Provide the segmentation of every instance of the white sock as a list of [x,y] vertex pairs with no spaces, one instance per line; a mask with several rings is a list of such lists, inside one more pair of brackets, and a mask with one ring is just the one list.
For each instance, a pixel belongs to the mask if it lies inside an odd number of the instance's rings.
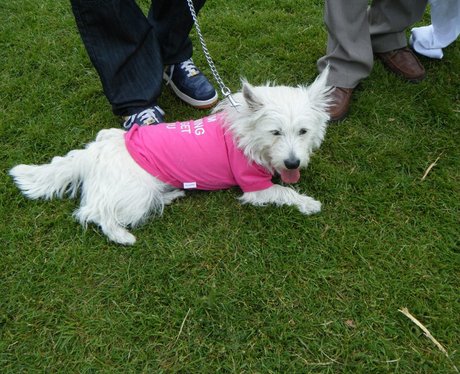
[[431,15],[432,25],[429,26],[413,28],[410,40],[411,46],[419,53],[431,58],[443,58],[442,48],[444,48],[456,40],[460,32],[460,0],[430,0],[431,8]]

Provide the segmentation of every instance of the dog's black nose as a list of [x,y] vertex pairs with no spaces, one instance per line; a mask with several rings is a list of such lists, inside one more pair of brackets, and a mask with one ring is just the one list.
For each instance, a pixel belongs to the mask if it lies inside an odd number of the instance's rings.
[[300,164],[300,160],[295,158],[290,158],[285,160],[284,159],[284,163],[287,169],[296,169],[298,168]]

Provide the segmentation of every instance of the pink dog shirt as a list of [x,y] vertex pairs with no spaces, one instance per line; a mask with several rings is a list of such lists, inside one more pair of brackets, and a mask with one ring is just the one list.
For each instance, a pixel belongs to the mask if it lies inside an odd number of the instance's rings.
[[209,190],[227,189],[233,186],[239,186],[245,192],[251,192],[265,189],[274,185],[271,181],[272,176],[270,172],[261,166],[254,163],[250,163],[241,150],[235,146],[232,136],[223,126],[223,115],[217,114],[193,121],[160,124],[141,127],[135,124],[130,131],[125,134],[125,140],[128,151],[135,161],[145,170],[162,181],[177,188]]

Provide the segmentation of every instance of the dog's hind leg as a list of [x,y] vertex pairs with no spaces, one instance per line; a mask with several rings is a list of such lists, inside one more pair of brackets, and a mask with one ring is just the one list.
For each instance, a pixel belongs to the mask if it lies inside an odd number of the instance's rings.
[[124,226],[124,225],[117,221],[113,215],[109,214],[101,214],[101,208],[103,209],[101,205],[96,207],[90,203],[82,206],[74,212],[74,216],[84,227],[90,222],[97,224],[100,227],[102,231],[110,240],[123,245],[131,245],[135,243],[136,239]]
[[163,199],[163,203],[164,205],[168,205],[172,203],[173,201],[177,199],[185,196],[185,192],[182,190],[176,189],[171,191],[163,193],[162,197]]
[[161,214],[163,209],[163,191],[167,188],[165,184],[155,178],[139,166],[128,153],[124,143],[123,133],[114,133],[106,131],[91,147],[94,162],[87,171],[87,175],[82,181],[81,207],[75,212],[75,216],[83,226],[90,222],[99,225],[104,233],[114,242],[127,245],[134,244],[136,239],[126,228],[134,227],[146,220],[151,213]]
[[147,174],[147,179],[152,179],[147,184],[145,180],[120,179],[116,184],[112,183],[105,186],[106,188],[99,188],[92,186],[99,190],[86,193],[87,186],[82,186],[83,191],[82,206],[74,213],[78,220],[84,225],[88,222],[92,222],[100,226],[103,232],[107,235],[109,239],[117,243],[125,245],[131,245],[135,243],[136,239],[127,229],[127,227],[135,227],[146,220],[151,213],[161,214],[163,207],[159,183],[151,176]]
[[311,197],[300,194],[291,188],[278,185],[274,185],[264,190],[244,193],[242,197],[239,200],[243,203],[247,203],[258,206],[261,206],[269,204],[296,206],[301,213],[308,215],[320,212],[321,208],[321,203]]
[[136,238],[129,231],[114,220],[108,220],[99,223],[102,231],[106,234],[109,239],[117,243],[124,245],[132,245],[136,242]]

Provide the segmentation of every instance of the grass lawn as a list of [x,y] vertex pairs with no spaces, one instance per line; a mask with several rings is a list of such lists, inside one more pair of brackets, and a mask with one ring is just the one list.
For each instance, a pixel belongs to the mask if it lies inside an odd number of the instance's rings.
[[[78,201],[28,201],[19,193],[6,171],[18,163],[42,163],[91,141],[100,129],[120,126],[120,119],[113,116],[95,72],[82,45],[67,1],[1,0],[0,5],[0,369],[2,373],[42,372],[197,373],[237,372],[242,373],[455,373],[454,365],[460,368],[460,219],[460,43],[449,46],[442,61],[422,59],[427,71],[426,81],[416,85],[403,82],[376,63],[371,76],[356,91],[350,116],[343,123],[330,125],[324,144],[314,157],[297,188],[323,202],[322,213],[305,217],[293,208],[239,206],[237,189],[212,193],[197,192],[167,208],[164,215],[133,231],[139,242],[128,248],[109,243],[94,225],[85,230],[70,216]],[[315,61],[324,54],[327,36],[322,20],[322,1],[210,0],[200,15],[201,26],[220,73],[232,91],[239,88],[241,75],[256,85],[268,80],[290,85],[311,82],[316,75]],[[178,101],[166,87],[160,101],[169,122],[204,115]],[[450,360],[414,324],[397,310],[406,306],[449,352]],[[196,44],[195,61],[209,75],[202,53]],[[422,182],[422,175],[436,159],[436,164]],[[428,13],[421,24],[430,23]]]

